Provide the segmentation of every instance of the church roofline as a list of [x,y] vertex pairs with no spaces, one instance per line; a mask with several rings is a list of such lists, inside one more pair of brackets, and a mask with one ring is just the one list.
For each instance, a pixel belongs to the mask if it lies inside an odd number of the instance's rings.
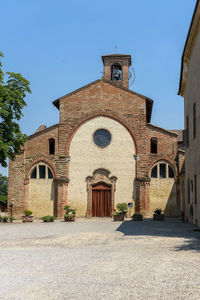
[[162,130],[163,131],[174,136],[178,137],[178,133],[173,132],[169,130],[163,128],[150,123],[148,123],[147,126],[152,127],[156,129]]
[[56,128],[60,125],[58,124],[54,124],[56,125],[53,125],[38,132],[36,132],[32,134],[29,136],[28,136],[27,140],[29,140],[35,137],[47,132]]
[[181,63],[180,79],[179,86],[178,95],[183,96],[184,96],[185,83],[186,79],[184,77],[184,63],[186,63],[187,64],[189,59],[190,59],[191,54],[194,43],[194,41],[197,35],[198,31],[199,20],[200,12],[200,0],[197,0],[196,4],[192,18],[188,32],[182,56]]
[[59,110],[59,101],[64,98],[68,97],[77,93],[84,89],[85,89],[97,83],[102,81],[111,85],[115,86],[115,87],[130,93],[134,95],[142,98],[146,100],[147,106],[147,122],[149,123],[151,118],[153,102],[153,100],[145,96],[135,92],[129,89],[122,86],[117,85],[110,80],[102,79],[103,80],[99,79],[95,81],[88,84],[61,97],[53,101],[53,103]]

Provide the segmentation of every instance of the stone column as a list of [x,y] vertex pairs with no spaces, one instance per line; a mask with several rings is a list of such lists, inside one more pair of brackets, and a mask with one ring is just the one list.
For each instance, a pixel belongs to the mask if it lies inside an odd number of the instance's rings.
[[148,215],[149,211],[149,202],[150,184],[150,178],[146,177],[138,178],[135,179],[136,185],[136,198],[135,209],[136,213],[140,213],[144,215]]
[[64,213],[64,208],[67,204],[68,197],[67,192],[68,185],[69,179],[65,178],[56,178],[54,179],[55,189],[55,193],[54,210],[54,215],[59,218],[61,218],[63,217],[65,212]]
[[180,179],[178,178],[177,177],[175,181],[176,187],[176,216],[180,216],[181,213],[180,208]]

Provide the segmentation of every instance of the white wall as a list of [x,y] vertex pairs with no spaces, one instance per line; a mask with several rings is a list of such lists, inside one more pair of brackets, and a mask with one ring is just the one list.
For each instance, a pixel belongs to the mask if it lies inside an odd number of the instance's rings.
[[[135,161],[133,155],[135,152],[135,146],[132,138],[126,128],[116,121],[105,117],[99,117],[89,121],[81,126],[74,135],[70,147],[69,180],[68,193],[69,204],[77,209],[77,215],[85,215],[87,208],[87,193],[86,176],[92,176],[94,171],[99,168],[104,168],[110,171],[110,176],[115,176],[118,178],[116,183],[115,202],[129,202],[133,200],[133,184],[135,176]],[[96,130],[102,128],[109,130],[112,136],[111,142],[106,148],[100,148],[96,146],[93,140],[93,135]]]

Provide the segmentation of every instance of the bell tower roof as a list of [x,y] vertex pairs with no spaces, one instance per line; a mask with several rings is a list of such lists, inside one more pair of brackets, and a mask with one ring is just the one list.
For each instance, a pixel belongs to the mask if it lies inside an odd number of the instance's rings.
[[111,55],[106,55],[102,56],[102,60],[105,66],[105,63],[108,59],[113,58],[118,59],[122,58],[127,59],[129,67],[131,64],[131,55],[123,54],[109,54]]
[[102,60],[104,65],[104,77],[106,80],[110,80],[114,83],[120,86],[122,86],[126,88],[129,88],[129,67],[131,64],[131,56],[126,54],[112,54],[110,55],[106,55],[102,56]]

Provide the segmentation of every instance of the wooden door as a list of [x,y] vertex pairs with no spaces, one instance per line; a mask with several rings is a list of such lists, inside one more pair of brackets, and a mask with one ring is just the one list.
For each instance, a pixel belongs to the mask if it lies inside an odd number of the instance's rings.
[[111,187],[104,184],[105,183],[101,183],[97,185],[92,187],[92,216],[97,217],[111,217]]

